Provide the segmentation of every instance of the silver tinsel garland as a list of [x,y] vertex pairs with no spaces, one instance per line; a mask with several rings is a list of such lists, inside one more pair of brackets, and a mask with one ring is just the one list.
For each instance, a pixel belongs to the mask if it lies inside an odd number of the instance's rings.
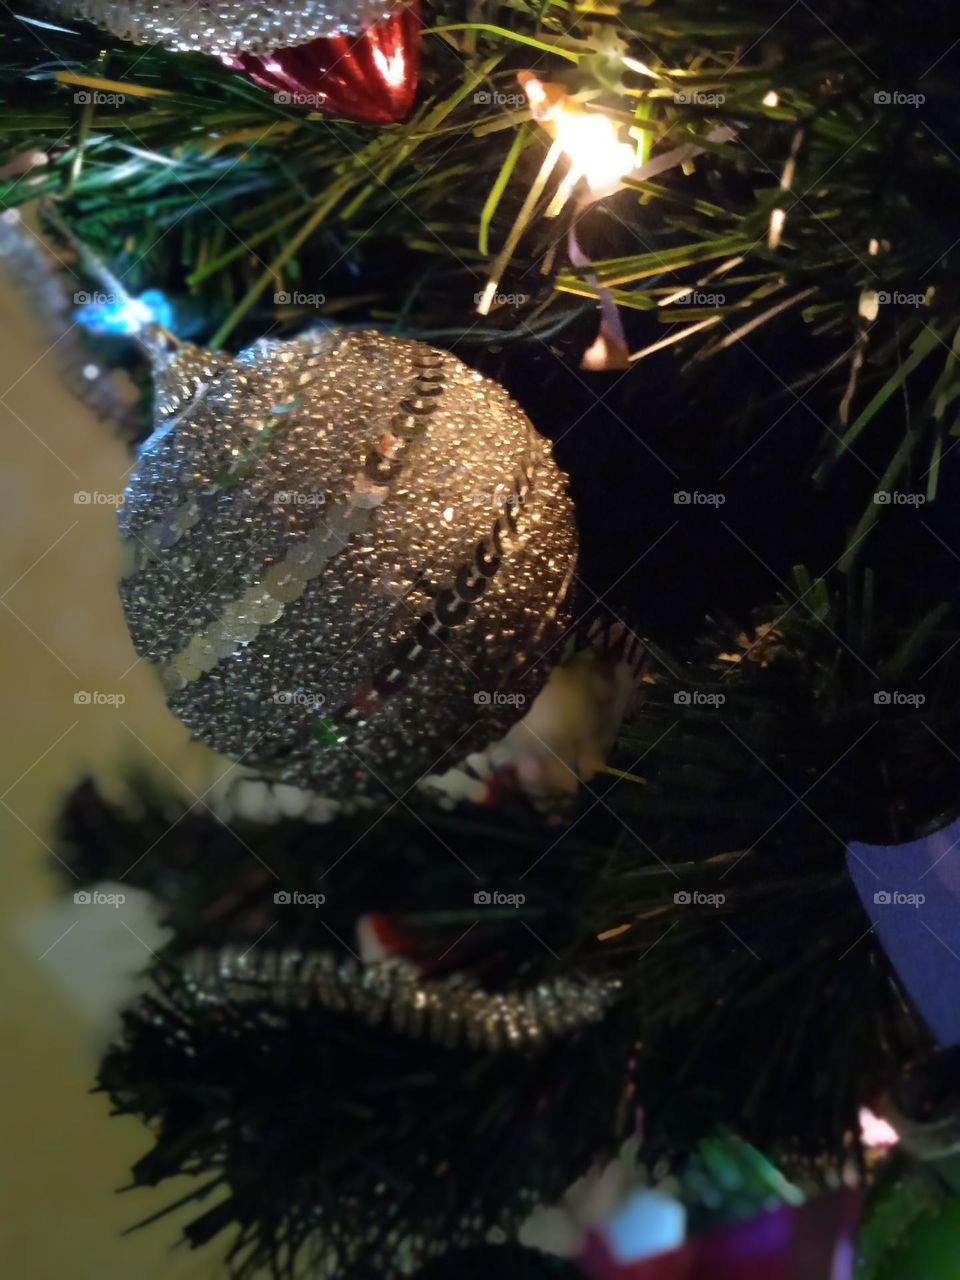
[[159,44],[177,51],[220,55],[240,53],[262,54],[339,34],[355,34],[386,17],[399,6],[389,0],[302,0],[294,4],[273,5],[241,0],[45,0],[45,8],[63,18],[73,18],[93,23],[117,37],[140,44]]
[[559,1036],[570,1034],[602,1019],[619,996],[620,980],[554,978],[523,991],[487,994],[457,978],[441,981],[424,979],[413,965],[397,958],[364,966],[350,957],[340,959],[331,953],[225,947],[219,950],[203,949],[189,955],[182,968],[189,986],[199,1000],[216,1003],[228,1001],[266,1002],[288,1007],[307,1008],[312,1006],[353,1015],[370,1025],[388,1025],[402,1035],[428,1039],[449,1049],[464,1046],[491,1051],[534,1049]]
[[157,331],[143,335],[154,356],[156,430],[143,449],[119,516],[128,559],[120,593],[135,646],[163,674],[171,707],[196,736],[232,758],[284,781],[333,794],[402,793],[428,773],[437,773],[497,739],[525,713],[565,649],[576,542],[571,503],[549,447],[503,389],[440,350],[376,332],[316,331],[290,342],[263,341],[233,357],[172,345]]

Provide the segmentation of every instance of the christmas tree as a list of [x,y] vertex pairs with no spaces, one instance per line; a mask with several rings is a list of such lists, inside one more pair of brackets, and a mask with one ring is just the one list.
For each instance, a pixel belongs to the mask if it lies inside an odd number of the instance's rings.
[[[171,713],[235,767],[224,786],[189,805],[140,777],[123,805],[82,783],[64,808],[58,854],[88,886],[118,881],[153,894],[172,930],[99,1073],[114,1106],[150,1126],[133,1182],[157,1187],[158,1214],[186,1207],[189,1243],[220,1248],[228,1274],[321,1277],[455,1276],[734,1277],[955,1276],[960,1020],[960,696],[957,210],[959,21],[948,0],[765,5],[752,0],[320,4],[48,2],[3,18],[4,103],[0,112],[0,249],[46,316],[86,394],[127,435],[135,461],[119,522],[126,560],[120,593],[135,649],[163,678]],[[569,1188],[589,1179],[618,1189],[592,1218]],[[141,393],[120,412],[107,370],[126,369]],[[569,1208],[552,1253],[537,1224]],[[172,1205],[163,1182],[186,1172],[194,1190]]]

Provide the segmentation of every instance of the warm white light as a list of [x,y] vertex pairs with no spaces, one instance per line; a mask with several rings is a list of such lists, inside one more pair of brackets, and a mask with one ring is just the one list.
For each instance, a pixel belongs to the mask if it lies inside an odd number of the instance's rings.
[[535,76],[526,73],[521,76],[521,82],[528,98],[533,118],[552,131],[556,143],[570,160],[574,172],[585,177],[591,189],[597,192],[612,191],[636,165],[633,145],[619,141],[617,124],[600,112],[588,112],[568,103],[565,95],[554,86],[546,86]]
[[565,109],[560,111],[556,119],[556,139],[576,169],[582,172],[592,190],[605,190],[615,186],[634,168],[634,151],[632,145],[618,141],[616,124],[604,115]]
[[770,90],[763,96],[762,103],[765,107],[772,108],[776,108],[779,104],[779,94],[774,90]]
[[774,249],[779,246],[786,219],[786,211],[781,208],[774,208],[771,213],[769,231],[768,244],[769,248]]
[[862,1107],[859,1112],[861,1139],[864,1145],[871,1148],[892,1146],[899,1142],[899,1136],[894,1128],[884,1119],[875,1115],[869,1108]]

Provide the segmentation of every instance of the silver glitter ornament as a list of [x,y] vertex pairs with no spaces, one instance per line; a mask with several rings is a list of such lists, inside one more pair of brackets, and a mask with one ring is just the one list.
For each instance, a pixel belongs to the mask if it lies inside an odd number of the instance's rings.
[[257,54],[300,45],[318,38],[357,33],[383,19],[400,6],[390,0],[303,0],[289,5],[271,5],[250,0],[45,0],[45,8],[63,18],[73,18],[92,23],[122,39],[143,44],[159,44],[176,51],[226,55],[243,52]]
[[374,332],[314,331],[292,341],[262,341],[233,357],[173,345],[152,329],[144,336],[155,363],[157,428],[144,447],[119,514],[128,563],[120,592],[135,648],[162,671],[172,709],[198,739],[271,777],[334,795],[402,792],[499,737],[524,714],[564,651],[576,541],[570,501],[548,445],[504,390],[443,351]]
[[278,951],[267,948],[225,947],[218,950],[203,949],[190,954],[184,962],[184,975],[198,999],[213,1003],[228,1001],[268,1001],[300,1008],[317,1007],[350,1014],[371,1025],[388,1025],[402,1035],[429,1040],[449,1050],[462,1046],[494,1052],[511,1049],[531,1050],[602,1020],[622,992],[619,979],[554,978],[522,991],[489,994],[455,977],[440,981],[423,978],[415,966],[398,958],[363,966],[350,957],[339,959],[330,952],[302,952],[294,948]]

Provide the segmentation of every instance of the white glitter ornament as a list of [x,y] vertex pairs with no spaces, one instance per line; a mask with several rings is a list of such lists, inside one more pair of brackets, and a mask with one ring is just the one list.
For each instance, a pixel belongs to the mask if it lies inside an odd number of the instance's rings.
[[170,345],[153,329],[144,336],[155,355],[157,428],[144,447],[119,515],[129,563],[120,591],[134,644],[163,673],[171,707],[198,739],[270,777],[339,795],[402,791],[495,740],[520,719],[565,651],[576,544],[571,505],[549,447],[504,390],[442,350],[373,332],[313,332],[291,342],[262,341],[233,357]]
[[226,55],[244,52],[255,54],[296,46],[318,38],[344,34],[355,34],[384,19],[399,6],[389,0],[301,0],[295,4],[271,5],[243,0],[46,0],[45,8],[63,18],[72,18],[90,22],[122,39],[143,44],[159,44],[176,51]]

